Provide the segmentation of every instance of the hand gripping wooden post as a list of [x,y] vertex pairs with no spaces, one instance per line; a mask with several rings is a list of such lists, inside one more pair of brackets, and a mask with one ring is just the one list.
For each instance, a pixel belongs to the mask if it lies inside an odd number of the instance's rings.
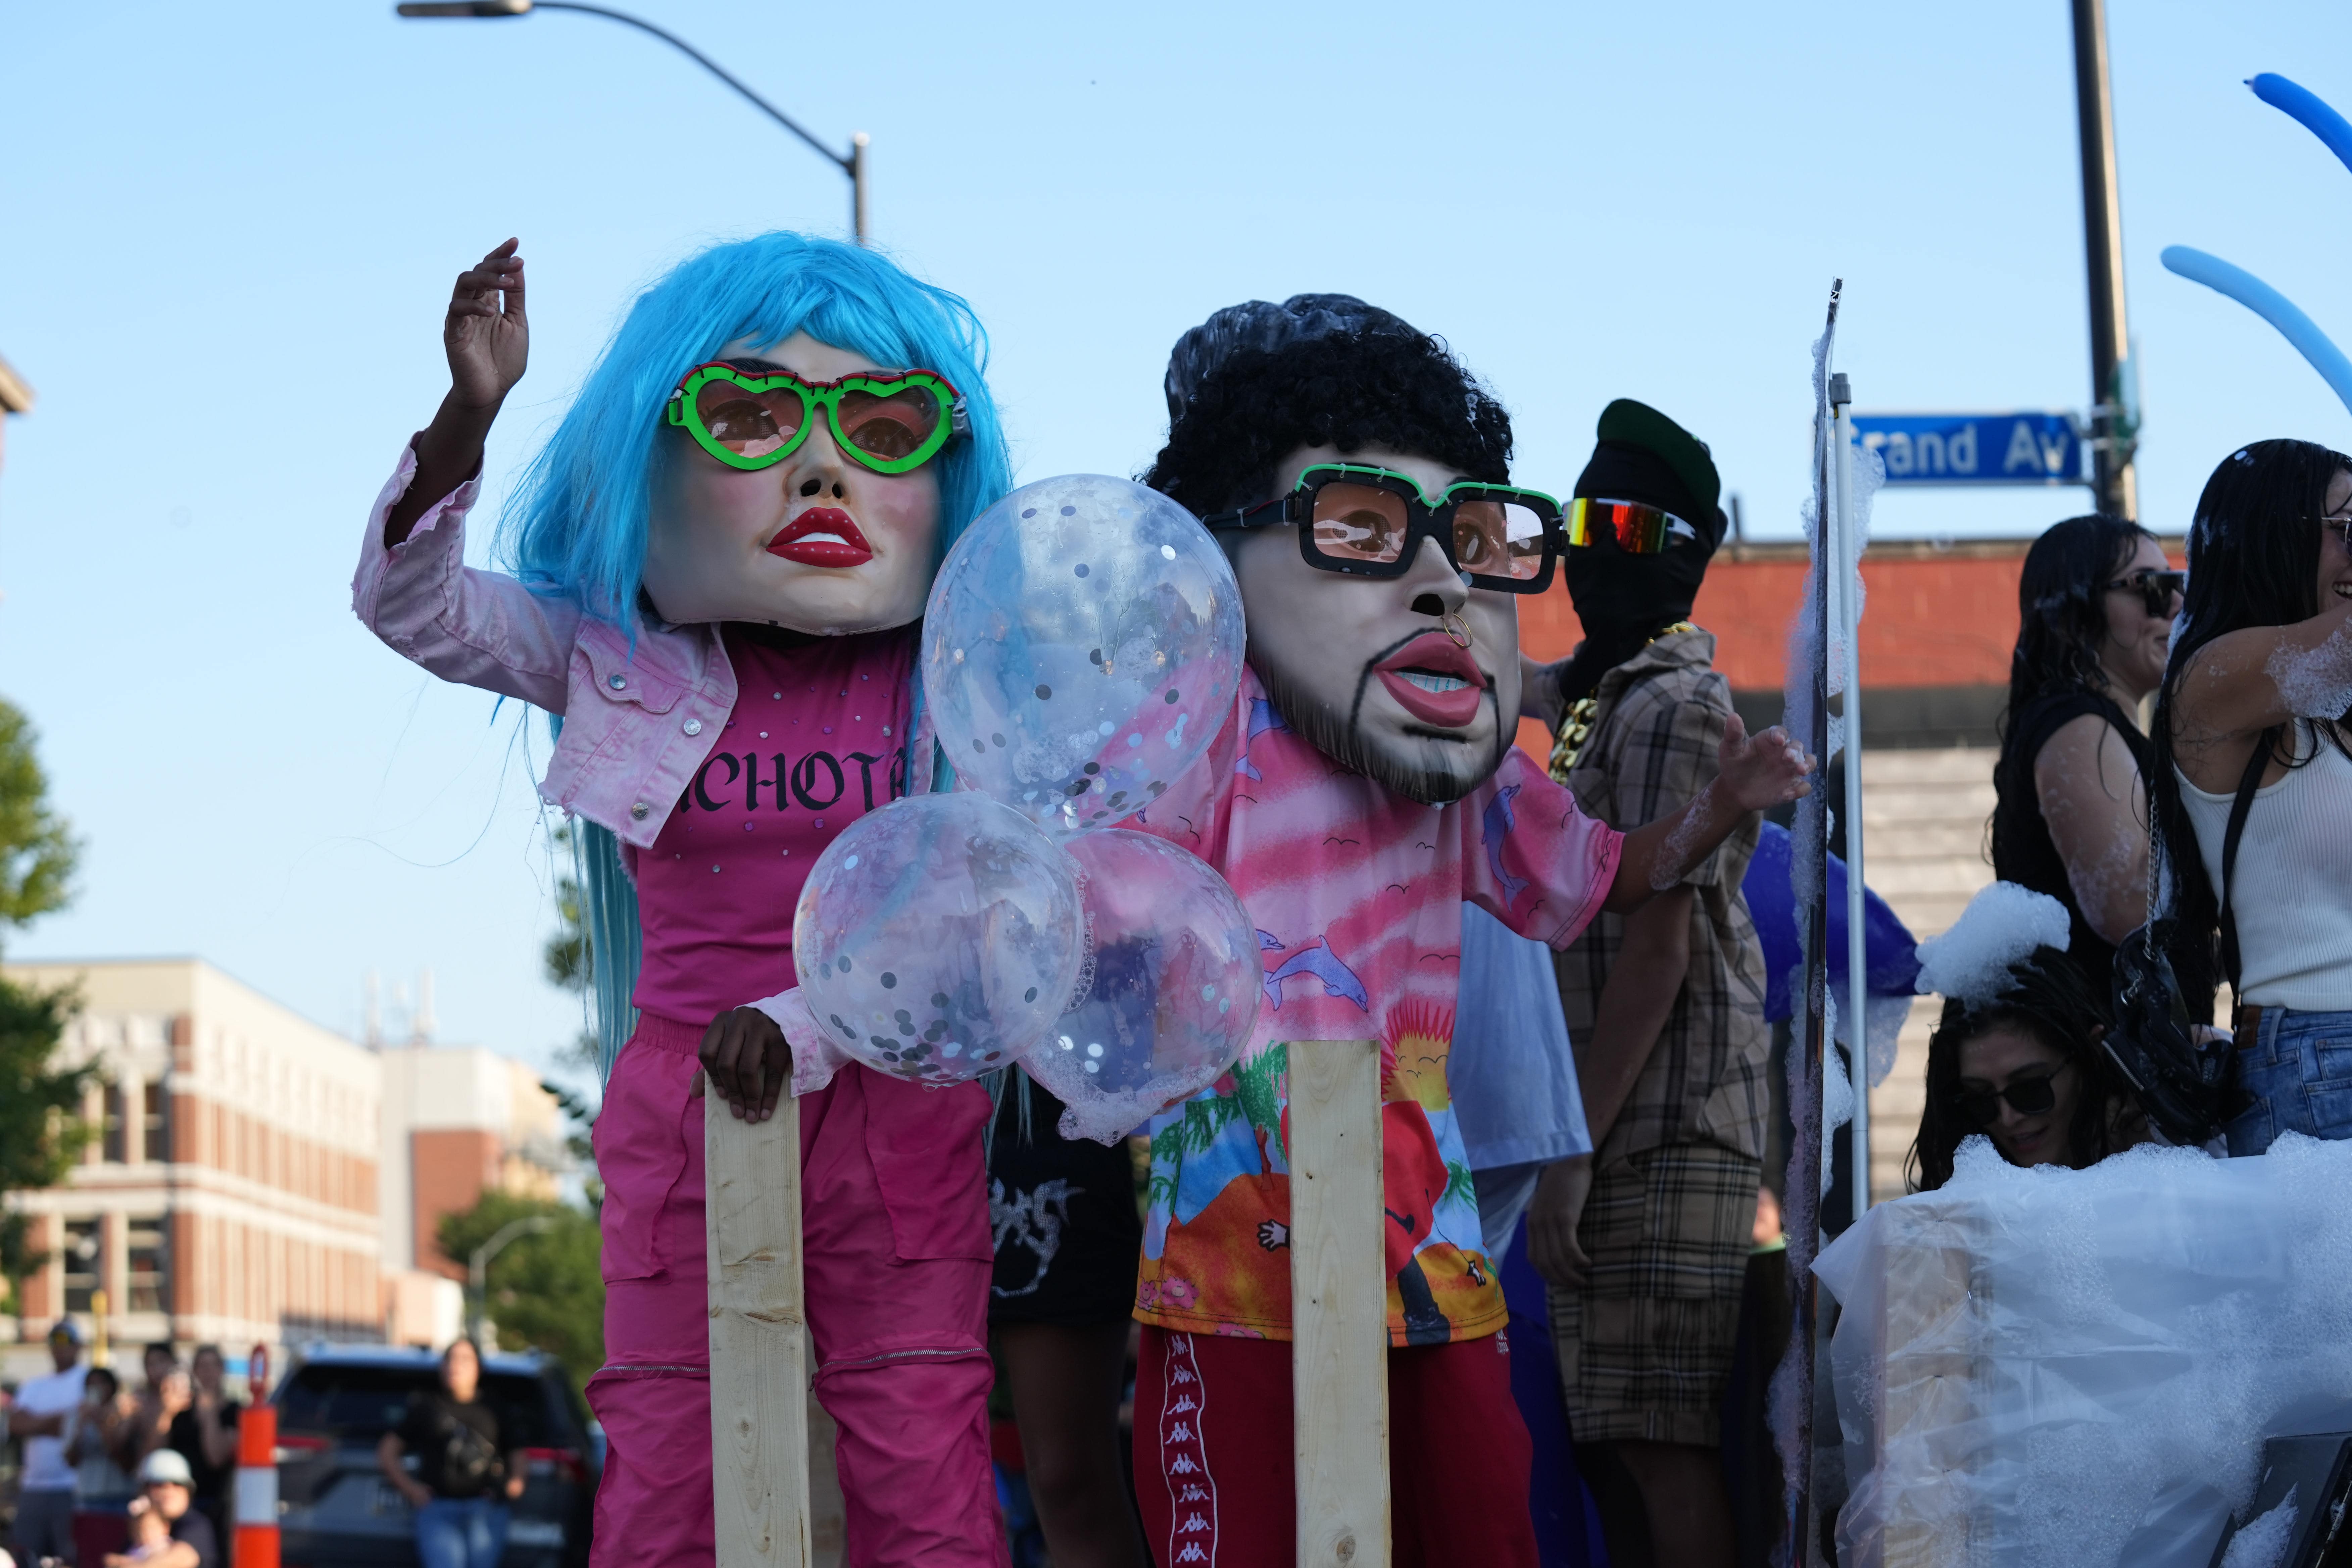
[[769,1121],[754,1123],[734,1119],[723,1096],[706,1092],[706,1189],[714,1498],[717,1568],[814,1568],[810,1506],[809,1370],[803,1294],[799,1119],[795,1102],[787,1096]]
[[1297,1568],[1386,1568],[1391,1560],[1387,1384],[1387,1326],[1379,1042],[1372,1040],[1290,1042],[1287,1048],[1297,1541]]

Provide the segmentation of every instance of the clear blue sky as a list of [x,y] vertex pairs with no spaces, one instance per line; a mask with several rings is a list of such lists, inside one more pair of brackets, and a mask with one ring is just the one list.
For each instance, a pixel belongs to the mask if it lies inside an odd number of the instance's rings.
[[[576,1006],[539,980],[550,868],[533,790],[544,731],[394,658],[351,619],[347,589],[367,504],[445,384],[436,323],[454,271],[512,232],[532,268],[533,366],[491,443],[492,505],[636,288],[698,245],[772,226],[844,227],[843,179],[688,62],[641,34],[576,15],[491,23],[398,23],[384,3],[15,5],[0,17],[0,350],[41,393],[36,414],[11,421],[0,500],[0,689],[39,725],[58,801],[89,843],[77,906],[15,941],[12,956],[199,953],[331,1026],[357,1027],[362,972],[435,970],[443,1037],[539,1055],[576,1027]],[[871,132],[877,235],[913,268],[971,297],[997,339],[994,375],[1024,476],[1138,469],[1162,435],[1160,371],[1175,335],[1223,303],[1314,289],[1356,291],[1448,338],[1514,412],[1522,480],[1565,491],[1610,397],[1653,401],[1708,439],[1756,533],[1791,532],[1806,471],[1807,352],[1833,273],[1848,279],[1840,357],[1865,408],[2081,407],[2088,378],[2071,57],[2063,0],[1937,6],[1255,5],[827,7],[633,0],[831,138]],[[2352,109],[2352,16],[2336,6],[2111,0],[2131,321],[2145,368],[2144,517],[2177,531],[2210,466],[2242,440],[2284,433],[2352,443],[2346,412],[2267,327],[2157,265],[2166,243],[2210,248],[2266,278],[2341,335],[2352,331],[2352,174],[2239,82],[2273,68]],[[2025,532],[2078,509],[2079,490],[1882,499],[1880,534]]]

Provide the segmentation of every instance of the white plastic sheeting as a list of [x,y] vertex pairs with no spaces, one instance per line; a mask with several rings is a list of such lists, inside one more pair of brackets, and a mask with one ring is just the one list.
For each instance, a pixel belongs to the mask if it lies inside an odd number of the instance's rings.
[[1815,1273],[1841,1307],[1831,1357],[1850,1494],[1837,1526],[1843,1568],[2206,1568],[2229,1514],[2252,1501],[2265,1437],[2352,1426],[2352,1145],[2285,1135],[2263,1157],[2216,1162],[2199,1151],[2140,1146],[2086,1171],[2011,1167],[1979,1137],[1962,1145],[1954,1179],[1943,1189],[1884,1204],[1822,1253]]

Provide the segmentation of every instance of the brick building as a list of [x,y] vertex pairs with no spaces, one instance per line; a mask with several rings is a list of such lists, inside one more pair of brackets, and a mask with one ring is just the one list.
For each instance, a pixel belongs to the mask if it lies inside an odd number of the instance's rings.
[[[1939,543],[1903,541],[1872,544],[1862,565],[1867,596],[1860,637],[1865,879],[1922,940],[1944,931],[1992,876],[1988,846],[1999,728],[2018,628],[2018,585],[2029,538]],[[1781,711],[1789,630],[1804,592],[1808,556],[1801,543],[1726,543],[1710,567],[1692,618],[1717,637],[1716,666],[1733,686],[1734,701],[1751,731],[1778,721]],[[1902,1169],[1923,1109],[1926,1041],[1939,1003],[1922,998],[1903,1031],[1894,1071],[1870,1096],[1873,1194],[1882,1200],[1906,1192]],[[1557,589],[1521,603],[1521,644],[1530,657],[1548,661],[1570,653],[1581,634],[1565,590]],[[1539,758],[1549,757],[1549,741],[1538,724],[1522,724],[1520,744]],[[2182,563],[2186,543],[2178,538],[2163,541],[2176,565]]]
[[380,1068],[371,1052],[290,1012],[199,960],[8,964],[11,981],[47,989],[71,985],[83,1001],[59,1047],[63,1061],[98,1067],[83,1115],[100,1130],[64,1186],[11,1197],[35,1217],[34,1242],[52,1256],[24,1285],[23,1318],[37,1325],[62,1313],[92,1314],[102,1290],[112,1339],[213,1341],[237,1346],[314,1337],[373,1337],[381,1330],[383,1292],[377,1214]]
[[0,1321],[25,1347],[5,1358],[11,1376],[33,1369],[41,1331],[59,1314],[72,1314],[115,1343],[219,1342],[236,1357],[254,1343],[283,1345],[314,1339],[446,1343],[461,1328],[463,1262],[440,1256],[434,1226],[493,1188],[552,1199],[564,1162],[560,1110],[527,1067],[477,1047],[367,1047],[311,1023],[198,959],[5,964],[9,980],[41,988],[73,987],[82,1003],[59,1045],[61,1062],[97,1067],[82,1115],[99,1131],[63,1185],[8,1197],[34,1218],[32,1243],[51,1256],[24,1284],[19,1320]]

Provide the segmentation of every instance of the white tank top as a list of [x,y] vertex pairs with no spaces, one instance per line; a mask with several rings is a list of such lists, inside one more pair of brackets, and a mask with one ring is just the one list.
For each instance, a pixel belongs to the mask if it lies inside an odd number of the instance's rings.
[[[2305,723],[2293,727],[2299,753],[2313,758],[2255,794],[2236,858],[2232,903],[2242,963],[2241,999],[2259,1005],[2316,1012],[2352,1011],[2352,760]],[[2217,903],[2221,896],[2222,847],[2234,794],[2214,795],[2197,788],[2175,770]]]

